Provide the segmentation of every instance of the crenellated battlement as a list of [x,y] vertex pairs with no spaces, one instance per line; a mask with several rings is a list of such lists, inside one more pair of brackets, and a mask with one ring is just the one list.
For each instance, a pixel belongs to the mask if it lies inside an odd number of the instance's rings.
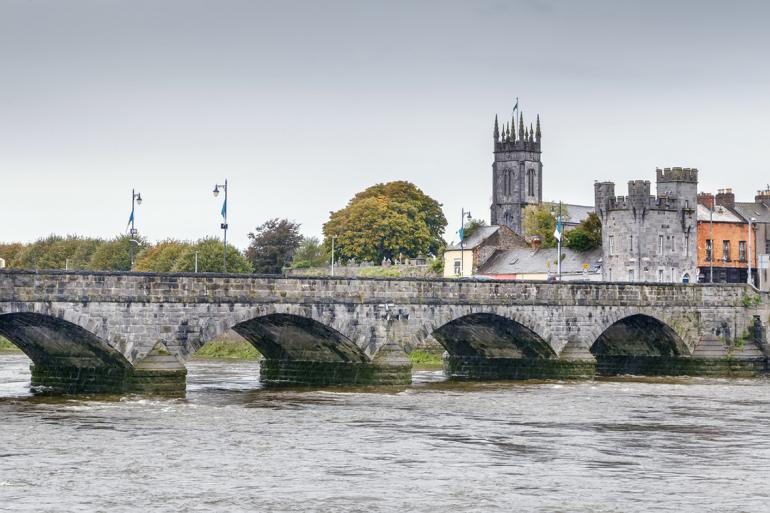
[[668,182],[679,182],[698,183],[698,170],[694,168],[671,167],[662,169],[658,168],[656,170],[657,183]]

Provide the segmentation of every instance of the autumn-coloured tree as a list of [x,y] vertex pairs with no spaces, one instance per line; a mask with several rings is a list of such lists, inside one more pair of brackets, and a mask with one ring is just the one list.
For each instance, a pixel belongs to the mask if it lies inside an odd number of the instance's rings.
[[397,181],[373,186],[356,195],[344,209],[334,212],[323,228],[327,248],[331,246],[331,236],[335,237],[335,257],[341,260],[371,261],[378,264],[385,259],[394,261],[400,257],[415,257],[421,254],[439,254],[444,245],[442,235],[447,223],[440,204],[409,182]]
[[146,248],[137,256],[135,264],[135,270],[143,272],[170,272],[179,258],[191,245],[190,243],[177,241],[179,240],[168,239],[157,244]]

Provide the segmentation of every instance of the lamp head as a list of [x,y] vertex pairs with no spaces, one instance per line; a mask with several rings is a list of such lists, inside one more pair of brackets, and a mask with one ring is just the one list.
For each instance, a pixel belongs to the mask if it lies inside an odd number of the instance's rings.
[[138,205],[141,205],[142,201],[142,198],[140,193],[137,193],[136,197],[136,201]]
[[214,197],[217,197],[219,194],[219,190],[218,185],[215,185],[213,192]]

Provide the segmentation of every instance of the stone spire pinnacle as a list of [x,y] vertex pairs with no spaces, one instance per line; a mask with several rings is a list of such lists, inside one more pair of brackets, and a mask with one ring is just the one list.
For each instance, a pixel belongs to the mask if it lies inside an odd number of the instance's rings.
[[519,122],[519,136],[522,141],[526,140],[524,136],[525,136],[525,131],[523,117],[523,113],[524,112],[520,111]]
[[536,126],[535,137],[537,142],[539,143],[541,139],[541,128],[540,123],[539,114],[537,115]]
[[495,142],[498,142],[500,138],[498,119],[497,115],[495,115],[494,125],[493,134],[493,138]]
[[529,141],[532,142],[534,141],[534,130],[532,124],[533,123],[530,123],[529,136]]
[[516,116],[512,115],[511,122],[511,141],[514,142],[516,141],[516,131],[515,127],[516,123],[515,117]]

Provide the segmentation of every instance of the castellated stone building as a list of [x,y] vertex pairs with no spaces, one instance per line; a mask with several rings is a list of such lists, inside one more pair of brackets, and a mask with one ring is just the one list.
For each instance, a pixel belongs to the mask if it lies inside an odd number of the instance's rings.
[[491,206],[491,225],[505,225],[518,234],[523,234],[523,209],[530,204],[538,204],[542,202],[542,177],[540,120],[538,115],[535,127],[525,128],[523,113],[519,113],[518,126],[517,131],[515,118],[500,128],[497,117],[495,117],[493,135],[494,147],[493,178],[493,202]]
[[602,240],[603,244],[602,267],[603,281],[649,282],[678,282],[693,283],[697,281],[697,219],[696,215],[698,174],[697,169],[675,167],[657,170],[657,195],[652,197],[649,181],[636,180],[628,182],[628,196],[615,196],[615,184],[611,182],[595,182],[595,210],[602,222]]

